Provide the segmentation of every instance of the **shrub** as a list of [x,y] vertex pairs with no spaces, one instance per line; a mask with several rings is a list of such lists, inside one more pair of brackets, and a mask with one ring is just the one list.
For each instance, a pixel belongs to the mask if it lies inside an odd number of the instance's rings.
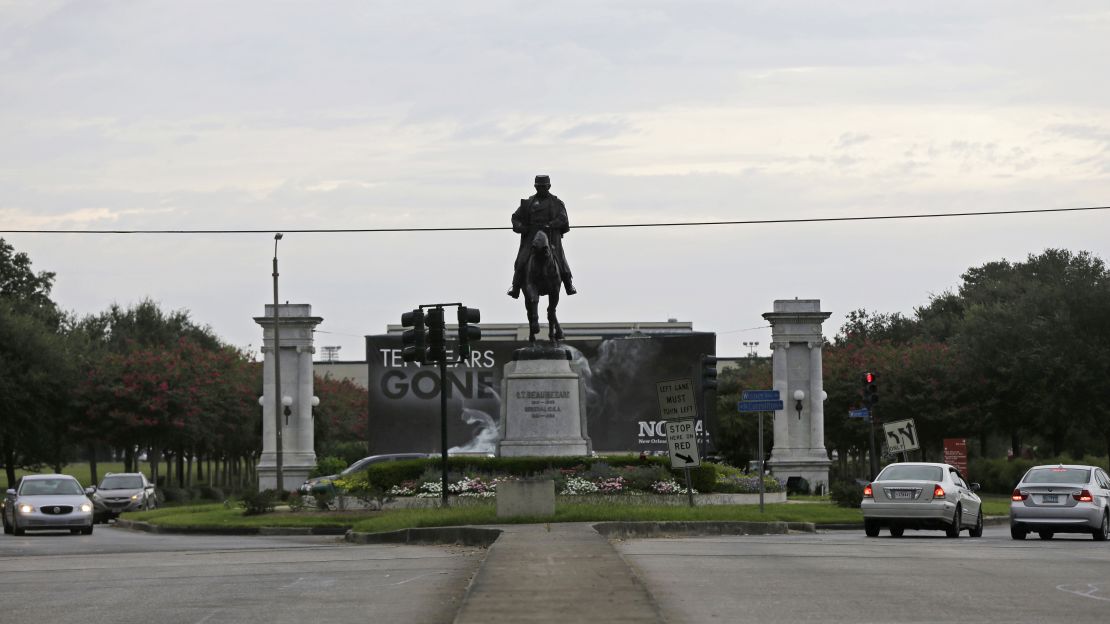
[[[726,493],[759,493],[759,476],[753,473],[749,474],[731,466],[719,466],[714,491]],[[783,492],[783,482],[772,476],[763,476],[764,492]]]
[[830,498],[838,507],[853,508],[859,508],[862,502],[863,486],[853,481],[843,480],[832,481],[830,488]]
[[337,474],[350,465],[344,459],[332,456],[319,458],[316,465],[309,473],[310,478]]
[[225,494],[222,489],[206,485],[196,488],[196,498],[213,501],[221,501],[225,499]]
[[256,492],[244,492],[240,501],[240,505],[244,510],[244,515],[260,515],[265,513],[269,513],[274,511],[278,499],[276,490],[269,489]]
[[298,512],[304,510],[306,506],[303,496],[298,492],[294,492],[289,497],[287,503],[291,511]]
[[[695,468],[690,468],[690,483],[693,490],[700,492],[711,492],[715,490],[717,479],[717,465],[715,464],[706,462]],[[685,485],[685,479],[684,470],[680,469],[673,469],[672,472],[676,481]]]
[[174,487],[161,488],[162,498],[166,503],[182,503],[189,502],[191,495],[189,491],[182,488]]
[[786,485],[788,495],[791,494],[809,494],[811,491],[811,487],[808,481],[801,477],[788,477]]

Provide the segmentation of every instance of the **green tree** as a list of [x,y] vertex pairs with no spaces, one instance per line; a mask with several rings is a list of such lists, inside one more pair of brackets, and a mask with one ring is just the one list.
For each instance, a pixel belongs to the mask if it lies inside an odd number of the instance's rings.
[[69,412],[68,370],[65,347],[58,327],[62,318],[50,296],[54,273],[33,271],[30,258],[0,238],[0,455],[9,485],[14,482],[16,469],[34,467],[43,463],[60,464],[67,440],[64,418]]

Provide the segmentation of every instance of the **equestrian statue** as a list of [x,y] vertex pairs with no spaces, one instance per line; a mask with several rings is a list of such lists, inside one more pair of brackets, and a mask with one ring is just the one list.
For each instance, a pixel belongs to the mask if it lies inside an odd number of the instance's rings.
[[577,293],[572,281],[572,275],[563,250],[562,238],[570,229],[565,206],[561,200],[550,192],[550,178],[546,175],[537,175],[534,182],[536,194],[522,200],[511,218],[514,232],[520,233],[520,242],[514,266],[512,285],[507,294],[516,299],[523,291],[529,326],[529,341],[534,345],[536,336],[540,331],[538,317],[538,305],[540,296],[548,296],[549,340],[556,345],[564,337],[556,315],[562,286],[569,296]]

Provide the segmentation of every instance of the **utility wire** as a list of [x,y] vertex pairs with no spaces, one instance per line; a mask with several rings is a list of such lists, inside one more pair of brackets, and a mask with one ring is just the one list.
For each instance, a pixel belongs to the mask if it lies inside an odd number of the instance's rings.
[[[826,217],[791,219],[735,220],[715,221],[634,223],[595,224],[577,225],[573,229],[669,227],[787,224],[941,218],[1036,214],[1110,210],[1110,206],[963,212],[839,217]],[[279,231],[285,233],[379,233],[484,231],[511,230],[506,226],[480,226],[476,227],[376,228],[243,229],[111,230],[76,230],[30,229],[0,230],[0,234],[219,234],[271,234]]]

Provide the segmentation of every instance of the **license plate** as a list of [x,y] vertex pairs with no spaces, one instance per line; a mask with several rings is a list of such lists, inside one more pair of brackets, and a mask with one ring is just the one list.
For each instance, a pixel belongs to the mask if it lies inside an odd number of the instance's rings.
[[1042,503],[1059,503],[1059,495],[1055,494],[1046,494],[1042,496]]
[[913,490],[894,490],[892,493],[894,499],[913,499]]

